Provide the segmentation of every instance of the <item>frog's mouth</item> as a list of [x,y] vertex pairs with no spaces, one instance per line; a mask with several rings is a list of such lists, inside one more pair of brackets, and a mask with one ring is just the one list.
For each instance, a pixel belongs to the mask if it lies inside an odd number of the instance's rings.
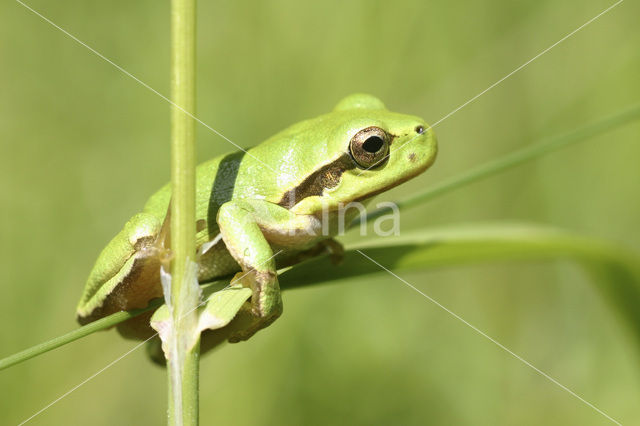
[[[416,169],[412,172],[406,174],[402,177],[385,186],[370,192],[358,196],[353,199],[354,202],[361,202],[387,191],[410,180],[426,171],[433,163],[435,160],[435,154],[430,160],[423,165]],[[409,156],[416,156],[412,152]]]

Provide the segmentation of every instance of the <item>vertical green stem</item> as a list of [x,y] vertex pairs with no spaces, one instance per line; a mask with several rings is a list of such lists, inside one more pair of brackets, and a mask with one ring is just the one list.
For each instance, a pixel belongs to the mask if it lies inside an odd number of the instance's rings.
[[193,276],[189,274],[195,255],[195,124],[191,114],[195,114],[196,0],[171,0],[171,27],[172,35],[171,58],[171,95],[174,105],[171,112],[171,172],[172,190],[171,215],[171,249],[173,254],[172,267],[171,299],[173,326],[172,358],[168,363],[169,387],[169,425],[198,425],[198,388],[199,346],[194,326],[197,319],[195,309],[198,303],[198,292],[193,289]]

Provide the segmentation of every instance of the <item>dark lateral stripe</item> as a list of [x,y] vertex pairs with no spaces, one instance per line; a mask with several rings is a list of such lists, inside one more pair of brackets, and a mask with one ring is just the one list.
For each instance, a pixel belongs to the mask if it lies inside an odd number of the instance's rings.
[[278,204],[283,207],[289,209],[306,197],[322,195],[324,190],[334,188],[339,184],[342,174],[347,170],[355,169],[356,165],[348,153],[343,153],[339,158],[315,171],[297,186],[284,193]]

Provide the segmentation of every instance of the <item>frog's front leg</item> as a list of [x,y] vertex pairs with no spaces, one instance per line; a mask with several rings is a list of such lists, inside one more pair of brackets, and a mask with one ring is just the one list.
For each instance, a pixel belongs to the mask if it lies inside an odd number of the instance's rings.
[[279,246],[295,246],[303,234],[311,235],[312,231],[309,229],[311,217],[299,216],[280,206],[263,200],[232,200],[222,205],[218,211],[217,220],[226,248],[243,270],[232,279],[252,289],[251,312],[253,323],[246,329],[231,336],[230,341],[234,342],[247,339],[259,330],[267,326],[277,319],[282,314],[282,303],[276,269],[276,258],[279,253],[273,251],[270,243]]

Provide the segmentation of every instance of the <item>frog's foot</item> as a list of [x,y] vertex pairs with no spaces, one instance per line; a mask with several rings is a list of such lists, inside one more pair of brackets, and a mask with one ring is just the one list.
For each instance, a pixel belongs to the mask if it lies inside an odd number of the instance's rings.
[[275,321],[282,313],[283,310],[281,297],[276,273],[269,271],[251,271],[247,272],[241,272],[235,275],[231,283],[240,283],[244,286],[252,289],[253,293],[250,303],[246,303],[242,313],[249,318],[245,327],[240,330],[233,332],[229,338],[229,342],[233,343],[246,340],[248,339],[261,329],[265,328]]
[[310,248],[305,250],[300,251],[286,258],[282,261],[278,263],[278,267],[281,268],[295,265],[304,261],[324,255],[328,255],[333,265],[337,265],[343,262],[344,255],[344,249],[341,243],[331,238],[329,239],[322,240]]

